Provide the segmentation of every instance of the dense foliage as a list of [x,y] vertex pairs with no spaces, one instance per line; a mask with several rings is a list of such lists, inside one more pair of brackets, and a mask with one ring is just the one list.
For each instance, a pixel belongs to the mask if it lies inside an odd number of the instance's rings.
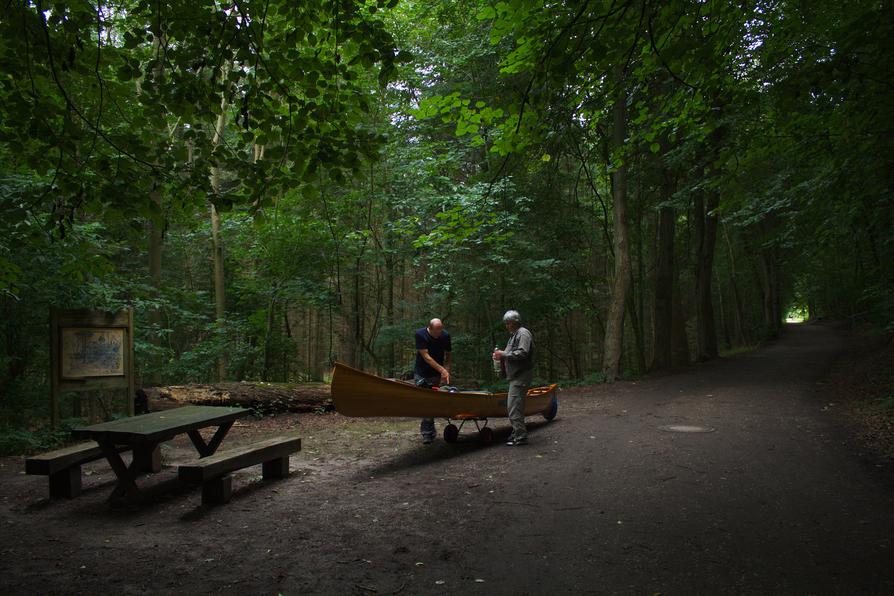
[[462,381],[490,383],[488,353],[505,339],[498,318],[506,308],[520,309],[540,348],[537,375],[544,379],[607,380],[707,358],[774,337],[788,314],[843,317],[878,330],[894,333],[894,206],[892,200],[894,22],[890,2],[760,1],[748,3],[617,0],[574,2],[456,0],[435,3],[345,0],[301,3],[278,1],[13,0],[0,14],[0,334],[0,425],[26,427],[44,415],[48,382],[47,320],[49,307],[135,308],[139,383],[176,383],[220,378],[286,381],[323,378],[335,358],[391,376],[405,372],[412,360],[412,329],[439,315],[454,336],[456,373]]

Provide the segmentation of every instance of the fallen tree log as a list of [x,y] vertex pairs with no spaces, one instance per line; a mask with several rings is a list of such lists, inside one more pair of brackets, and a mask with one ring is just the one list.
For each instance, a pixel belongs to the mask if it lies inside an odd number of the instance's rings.
[[189,404],[204,405],[235,406],[249,408],[263,414],[286,412],[318,412],[333,410],[329,384],[321,383],[285,384],[254,382],[227,382],[212,384],[197,384],[151,387],[145,387],[137,390],[137,409],[144,411],[155,411],[173,408]]

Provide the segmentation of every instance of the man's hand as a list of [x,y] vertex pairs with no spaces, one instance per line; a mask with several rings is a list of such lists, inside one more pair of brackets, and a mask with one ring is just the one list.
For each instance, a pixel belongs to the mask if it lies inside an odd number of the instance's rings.
[[445,368],[446,369],[442,369],[440,380],[441,385],[449,385],[450,381],[450,374],[449,370]]
[[494,350],[492,357],[495,361],[501,360],[505,354],[506,353],[502,350]]

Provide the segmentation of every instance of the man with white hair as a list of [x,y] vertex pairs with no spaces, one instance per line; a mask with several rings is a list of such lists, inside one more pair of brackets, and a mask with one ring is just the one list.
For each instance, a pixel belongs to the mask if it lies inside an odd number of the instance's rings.
[[[451,349],[451,339],[441,320],[437,318],[433,318],[426,327],[421,328],[415,331],[416,359],[414,370],[414,378],[417,384],[430,386],[449,385],[450,381]],[[423,444],[430,444],[436,436],[436,430],[433,418],[423,418],[420,427]]]
[[493,353],[494,361],[500,361],[506,377],[509,382],[509,390],[507,400],[508,416],[513,428],[512,432],[506,444],[510,446],[527,445],[527,435],[524,410],[524,399],[532,381],[534,361],[534,347],[533,336],[529,330],[522,326],[519,313],[514,310],[508,310],[503,317],[503,321],[510,336],[505,350],[496,349]]

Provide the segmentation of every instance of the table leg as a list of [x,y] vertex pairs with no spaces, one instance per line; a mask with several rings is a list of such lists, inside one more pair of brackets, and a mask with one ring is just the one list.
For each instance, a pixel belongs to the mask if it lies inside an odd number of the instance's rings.
[[198,430],[191,430],[187,432],[188,435],[202,458],[214,454],[218,448],[233,424],[233,421],[222,424],[216,431],[210,441],[206,443],[204,439],[201,435]]
[[82,488],[81,465],[75,465],[49,475],[50,499],[65,498],[73,498],[79,496]]
[[125,496],[130,502],[139,502],[141,494],[135,482],[135,479],[138,472],[137,468],[138,460],[134,459],[129,467],[126,465],[120,456],[114,444],[106,441],[98,441],[100,447],[103,453],[116,475],[118,481],[109,499],[112,500]]
[[136,471],[144,473],[157,473],[161,471],[162,467],[160,445],[154,445],[135,447],[133,450],[133,465],[136,466]]

